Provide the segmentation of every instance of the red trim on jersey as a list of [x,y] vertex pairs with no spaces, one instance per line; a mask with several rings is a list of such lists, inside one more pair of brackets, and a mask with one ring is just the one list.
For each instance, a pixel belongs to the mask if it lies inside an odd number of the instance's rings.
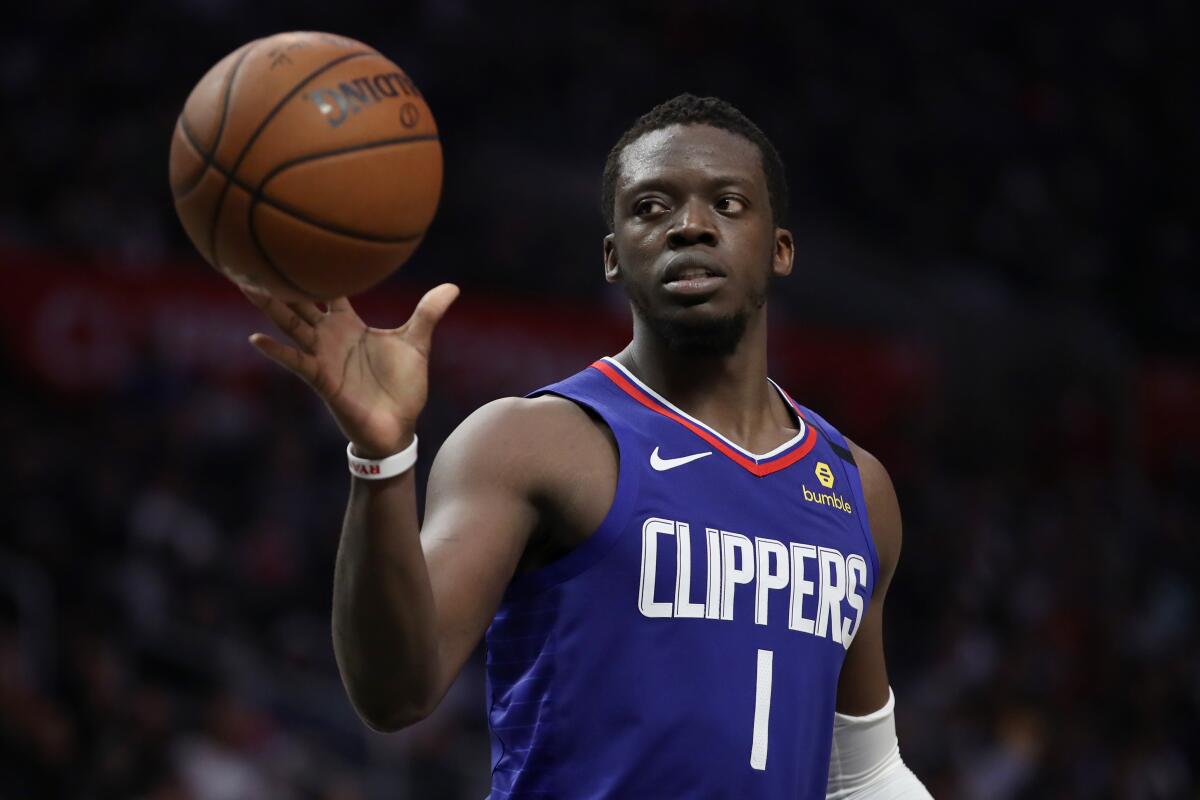
[[812,423],[804,412],[804,410],[783,388],[776,385],[776,388],[780,391],[799,417],[804,420],[811,427]]
[[[815,428],[809,422],[807,433],[803,441],[790,451],[765,463],[758,463],[733,449],[713,434],[662,405],[626,379],[619,371],[603,360],[599,360],[591,365],[603,374],[618,387],[643,406],[680,424],[701,438],[731,460],[758,477],[762,477],[783,469],[805,457],[816,444],[817,436]],[[803,416],[795,403],[784,393],[798,414]]]

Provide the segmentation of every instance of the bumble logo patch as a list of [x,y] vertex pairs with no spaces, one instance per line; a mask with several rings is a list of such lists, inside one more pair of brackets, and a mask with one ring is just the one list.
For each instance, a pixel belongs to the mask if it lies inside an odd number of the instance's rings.
[[808,502],[829,507],[848,514],[853,514],[853,509],[851,503],[842,496],[838,494],[830,492],[823,492],[810,490],[806,485],[802,484],[802,491],[804,499]]
[[827,488],[832,488],[835,482],[835,478],[829,465],[825,462],[821,461],[816,464],[815,469],[815,474],[823,487]]

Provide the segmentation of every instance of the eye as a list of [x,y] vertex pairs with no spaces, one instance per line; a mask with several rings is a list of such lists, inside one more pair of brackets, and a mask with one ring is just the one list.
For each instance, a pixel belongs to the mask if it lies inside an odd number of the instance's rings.
[[742,198],[735,195],[726,195],[719,198],[715,205],[716,210],[725,213],[739,213],[745,210],[747,206],[746,201]]
[[664,202],[656,198],[645,198],[638,201],[634,207],[634,215],[641,217],[648,216],[665,211],[668,209]]

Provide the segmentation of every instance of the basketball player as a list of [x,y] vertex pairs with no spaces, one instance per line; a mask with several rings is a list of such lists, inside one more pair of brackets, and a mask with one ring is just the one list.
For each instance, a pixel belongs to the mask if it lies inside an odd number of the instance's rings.
[[767,287],[793,270],[784,169],[775,148],[755,125],[723,100],[682,95],[644,115],[614,146],[603,173],[603,208],[611,231],[602,244],[606,280],[623,284],[634,310],[633,339],[624,350],[525,398],[496,400],[473,413],[448,439],[432,464],[424,524],[419,524],[413,474],[416,420],[425,403],[431,335],[458,291],[445,284],[426,293],[408,323],[395,330],[368,329],[344,298],[320,308],[250,296],[294,342],[293,347],[256,333],[251,341],[266,355],[303,377],[322,397],[347,438],[353,479],[335,571],[333,632],[336,655],[351,700],[370,727],[387,732],[414,723],[433,711],[486,631],[493,798],[925,798],[930,795],[900,760],[882,643],[882,605],[899,556],[902,526],[894,490],[882,465],[767,377]]

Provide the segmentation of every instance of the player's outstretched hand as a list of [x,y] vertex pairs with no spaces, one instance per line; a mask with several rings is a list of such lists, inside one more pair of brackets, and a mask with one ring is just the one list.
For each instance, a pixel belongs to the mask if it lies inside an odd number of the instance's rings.
[[245,287],[242,292],[286,334],[293,344],[284,344],[260,332],[249,337],[252,345],[269,358],[301,377],[322,397],[343,432],[361,457],[382,458],[401,450],[411,441],[417,417],[427,401],[428,365],[433,330],[459,293],[458,286],[443,283],[426,293],[407,322],[398,328],[389,330],[367,327],[346,298],[330,300],[324,312],[313,302],[284,302]]

